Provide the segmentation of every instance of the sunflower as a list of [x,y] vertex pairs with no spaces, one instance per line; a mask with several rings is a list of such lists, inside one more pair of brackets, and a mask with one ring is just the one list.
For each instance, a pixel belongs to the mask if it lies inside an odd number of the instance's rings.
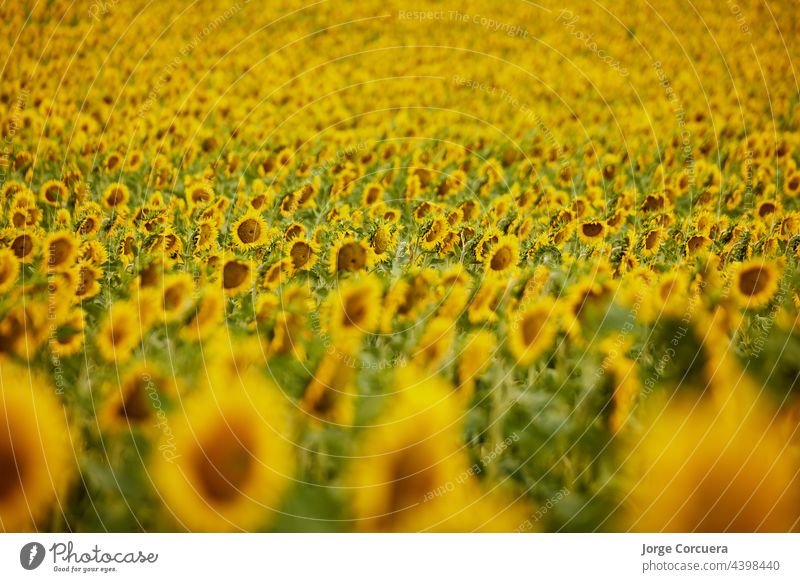
[[130,199],[130,192],[127,186],[121,183],[112,183],[107,186],[103,193],[102,198],[103,206],[107,209],[117,209],[125,207]]
[[580,224],[578,228],[578,236],[581,241],[588,245],[596,245],[598,242],[603,240],[606,234],[606,225],[603,221],[597,220],[591,220]]
[[187,188],[185,194],[189,209],[193,209],[208,206],[212,204],[215,198],[215,194],[212,187],[208,183],[201,181],[192,185]]
[[267,229],[266,223],[261,215],[255,212],[248,212],[233,224],[231,231],[233,234],[233,240],[236,248],[240,250],[246,251],[265,243],[266,239]]
[[742,413],[732,414],[711,402],[673,400],[659,411],[638,443],[633,443],[634,458],[628,467],[631,492],[628,524],[631,529],[650,532],[796,532],[800,523],[800,479],[792,448],[787,440],[771,427],[773,413],[756,402],[749,403]]
[[289,243],[287,256],[291,259],[293,271],[310,271],[314,266],[318,259],[318,247],[313,241],[299,238],[293,240]]
[[40,189],[40,199],[46,204],[53,206],[61,206],[67,201],[68,195],[68,190],[66,185],[62,181],[56,180],[50,180],[45,182]]
[[251,370],[231,380],[243,389],[214,391],[205,387],[186,403],[185,413],[168,416],[169,433],[165,433],[151,463],[154,481],[166,509],[181,527],[191,531],[250,531],[266,527],[274,516],[283,495],[291,483],[294,466],[294,453],[288,428],[285,403],[277,389],[255,371]]
[[564,327],[573,339],[580,341],[582,334],[585,330],[583,323],[590,319],[602,319],[613,295],[613,285],[605,279],[606,267],[584,277],[575,284],[571,286],[564,300],[564,309],[560,311],[564,321]]
[[133,351],[140,342],[140,323],[136,307],[128,301],[118,301],[112,305],[105,317],[101,322],[95,335],[95,342],[102,358],[108,362],[115,362],[119,365],[130,359]]
[[77,266],[78,274],[78,282],[75,293],[76,298],[80,300],[87,300],[99,294],[101,290],[100,281],[103,275],[103,271],[98,267],[86,262],[79,261]]
[[80,259],[95,265],[100,266],[104,264],[108,261],[108,253],[104,245],[100,241],[94,240],[86,240],[80,245],[79,252]]
[[40,346],[45,342],[49,328],[47,322],[48,308],[46,304],[29,300],[13,306],[0,321],[0,354],[10,353],[26,360],[32,359],[36,354]]
[[446,218],[443,216],[436,216],[423,231],[420,240],[421,247],[425,250],[433,250],[437,247],[448,232],[448,224]]
[[397,393],[387,405],[385,414],[365,434],[359,454],[350,465],[345,481],[352,498],[352,507],[356,530],[365,532],[474,531],[511,531],[524,521],[525,513],[518,504],[508,503],[500,492],[482,495],[475,476],[476,466],[470,467],[460,443],[460,407],[450,388],[438,378],[426,376],[413,367],[396,370],[393,385]]
[[295,192],[295,198],[298,208],[312,208],[316,207],[316,200],[319,190],[319,179],[317,178],[313,184],[305,184]]
[[297,201],[295,196],[293,193],[289,193],[282,198],[278,208],[279,210],[279,214],[283,217],[288,217],[292,216],[297,209]]
[[161,310],[165,322],[171,322],[181,319],[190,307],[192,302],[192,294],[194,290],[194,282],[192,276],[187,273],[180,273],[172,275],[166,276],[163,281],[163,286],[161,292]]
[[631,416],[635,401],[640,392],[640,384],[638,376],[638,369],[635,363],[622,355],[629,345],[619,345],[615,346],[605,342],[601,349],[601,354],[604,358],[601,366],[601,390],[604,391],[605,405],[603,411],[608,423],[609,428],[614,435],[620,432]]
[[85,332],[84,313],[82,309],[73,309],[59,322],[54,335],[49,341],[48,346],[51,352],[60,357],[65,357],[76,354],[83,349]]
[[383,201],[384,193],[384,188],[379,183],[371,182],[365,186],[362,196],[362,204],[366,207],[370,207]]
[[4,361],[0,368],[0,469],[0,523],[4,532],[34,531],[45,529],[54,510],[62,505],[67,488],[75,473],[72,436],[64,411],[55,396],[55,390],[46,379],[30,369]]
[[758,219],[764,223],[771,224],[775,221],[780,211],[780,207],[777,201],[773,200],[765,200],[760,202],[755,212]]
[[140,150],[132,150],[127,153],[125,166],[124,166],[123,170],[127,172],[136,172],[143,165],[144,161],[144,153]]
[[657,254],[660,248],[663,237],[664,236],[662,228],[658,227],[646,232],[639,242],[638,247],[641,256],[646,257],[651,257]]
[[274,289],[279,288],[288,282],[294,274],[294,258],[288,257],[280,260],[274,263],[267,269],[262,278],[262,287],[269,289]]
[[305,237],[307,233],[307,228],[302,224],[297,222],[293,222],[288,226],[287,226],[284,232],[284,240],[288,242],[301,237]]
[[497,320],[497,315],[496,310],[503,298],[505,285],[502,281],[490,279],[486,279],[474,294],[468,308],[468,319],[470,323],[475,324],[485,322],[493,322]]
[[188,341],[197,342],[207,339],[223,321],[225,313],[225,303],[224,294],[214,287],[209,287],[202,291],[201,297],[196,304],[188,320],[181,330],[181,337]]
[[387,224],[381,224],[376,227],[371,239],[371,245],[377,261],[383,262],[389,259],[389,254],[397,247],[397,233]]
[[15,254],[11,249],[5,248],[0,248],[0,294],[5,294],[15,286],[20,269],[20,263]]
[[229,259],[223,264],[221,278],[223,291],[229,295],[237,295],[249,290],[252,284],[253,273],[253,269],[249,261],[234,259]]
[[71,268],[74,264],[78,255],[78,243],[72,234],[65,232],[58,232],[52,234],[45,238],[43,247],[44,249],[43,266],[46,271],[63,271]]
[[149,367],[140,363],[124,375],[119,386],[105,388],[108,394],[98,416],[99,425],[105,430],[112,432],[128,432],[135,428],[146,430],[151,432],[156,425],[156,417],[162,398],[176,394],[176,389],[171,380]]
[[539,299],[534,305],[524,308],[511,316],[511,323],[508,333],[508,343],[509,349],[518,365],[526,367],[551,347],[556,336],[558,316],[555,303],[550,297]]
[[693,256],[709,248],[712,243],[711,239],[706,236],[697,234],[688,237],[685,244],[685,248],[687,256]]
[[357,241],[351,237],[343,237],[333,245],[330,253],[329,264],[329,269],[330,273],[335,274],[339,272],[353,272],[361,270],[369,270],[374,266],[375,256],[374,252],[370,246],[364,241]]
[[334,341],[344,351],[348,353],[355,348],[363,335],[374,331],[378,323],[381,311],[382,286],[380,280],[373,276],[367,276],[359,280],[348,280],[341,283],[335,292],[331,293],[325,302],[326,321],[329,332]]
[[122,163],[123,158],[118,152],[113,152],[107,156],[103,165],[103,168],[106,173],[111,174],[119,170]]
[[447,355],[455,338],[456,331],[454,321],[444,318],[434,318],[427,326],[414,351],[411,355],[416,364],[423,368],[436,369],[441,365],[443,360]]
[[307,386],[301,401],[300,406],[312,419],[340,426],[347,426],[352,425],[355,413],[354,402],[354,383],[355,369],[344,355],[335,353],[325,355]]
[[457,388],[463,400],[468,401],[474,390],[475,383],[488,368],[494,359],[497,348],[497,340],[491,331],[482,329],[467,335],[463,340],[458,357],[458,361],[456,369],[457,375]]
[[28,232],[24,231],[16,234],[11,241],[9,247],[13,252],[17,259],[22,263],[30,263],[34,258],[38,244],[35,236],[33,232]]
[[739,265],[735,270],[732,282],[732,293],[743,308],[757,309],[769,303],[779,288],[781,275],[781,270],[777,264],[761,259],[755,259]]
[[509,276],[515,273],[519,259],[519,240],[514,236],[506,235],[501,237],[493,244],[491,249],[487,254],[484,263],[487,275]]

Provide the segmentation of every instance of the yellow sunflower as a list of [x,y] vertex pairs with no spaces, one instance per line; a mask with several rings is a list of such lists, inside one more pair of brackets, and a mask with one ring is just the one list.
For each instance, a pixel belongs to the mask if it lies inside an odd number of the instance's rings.
[[253,277],[253,268],[249,261],[234,259],[228,259],[222,267],[222,273],[221,277],[222,287],[225,293],[229,295],[237,295],[247,291],[251,288]]
[[54,335],[50,340],[48,346],[51,352],[61,357],[73,355],[81,351],[84,345],[84,327],[85,327],[83,310],[79,308],[75,308],[63,317],[59,322]]
[[45,203],[52,206],[61,206],[66,202],[69,194],[67,187],[62,181],[56,180],[49,180],[43,184],[40,190],[40,199]]
[[101,322],[95,335],[95,340],[99,353],[104,360],[121,364],[129,360],[140,341],[140,323],[136,307],[128,301],[119,301],[112,305],[105,317]]
[[44,248],[43,267],[45,271],[62,271],[72,268],[78,256],[78,242],[72,234],[67,232],[58,232],[49,235],[45,238],[43,248]]
[[497,348],[497,340],[491,331],[483,329],[467,335],[463,340],[458,358],[457,369],[457,389],[463,401],[468,401],[474,390],[475,383],[488,368],[496,356]]
[[307,386],[300,404],[301,408],[315,421],[322,421],[339,426],[348,426],[353,424],[355,410],[354,405],[355,387],[353,382],[355,375],[355,369],[342,352],[325,355]]
[[445,318],[434,318],[427,326],[411,356],[415,363],[421,367],[435,370],[440,366],[450,350],[456,335],[456,327],[453,320]]
[[293,271],[308,271],[312,269],[317,262],[319,250],[317,245],[313,241],[300,238],[296,238],[288,244],[287,256],[291,259]]
[[357,241],[351,237],[343,237],[333,245],[330,253],[329,264],[329,269],[330,273],[335,274],[341,272],[352,272],[371,269],[374,265],[375,259],[375,254],[371,247],[365,241]]
[[325,303],[326,323],[330,335],[335,343],[336,347],[347,353],[356,347],[363,335],[374,331],[378,323],[381,311],[382,286],[380,280],[373,276],[367,276],[359,280],[347,280],[342,282],[336,290],[330,294]]
[[628,467],[630,488],[628,525],[631,529],[650,532],[796,532],[800,526],[800,479],[794,452],[785,437],[771,427],[773,413],[752,402],[742,412],[731,415],[710,401],[701,402],[673,400],[648,423],[648,429],[639,442],[631,442],[634,456]]
[[130,199],[130,192],[127,186],[121,183],[112,183],[107,186],[103,193],[102,198],[103,206],[107,209],[119,209],[125,207]]
[[20,268],[20,264],[15,254],[11,249],[5,248],[0,248],[0,294],[5,294],[15,286]]
[[235,248],[245,251],[254,248],[266,242],[267,228],[266,223],[261,215],[255,212],[249,212],[237,220],[233,225],[231,229]]
[[199,342],[210,336],[219,325],[223,323],[225,312],[225,300],[224,295],[217,287],[211,286],[201,291],[201,296],[191,312],[189,319],[181,330],[181,337],[188,341]]
[[294,260],[291,256],[275,262],[267,269],[262,278],[262,287],[269,289],[275,289],[280,287],[287,283],[294,273]]
[[588,245],[595,245],[603,241],[606,235],[606,224],[600,220],[591,220],[580,224],[578,228],[578,238],[584,243]]
[[482,494],[476,476],[481,471],[478,465],[469,465],[460,441],[460,421],[461,407],[451,389],[440,378],[427,376],[412,367],[397,370],[392,384],[397,393],[387,405],[385,413],[374,426],[366,431],[359,454],[351,463],[345,481],[347,490],[352,498],[352,509],[356,530],[368,532],[409,532],[432,531],[455,532],[484,531],[512,531],[524,521],[526,514],[518,504],[509,503],[502,492],[496,490],[491,494]]
[[211,391],[207,386],[189,400],[182,412],[168,416],[169,433],[165,432],[151,462],[153,477],[166,510],[182,528],[192,531],[252,531],[266,528],[277,510],[284,493],[291,483],[294,469],[294,447],[291,441],[284,399],[273,385],[253,369],[232,379],[241,389]]
[[145,430],[152,433],[157,426],[157,415],[163,401],[178,392],[170,377],[164,376],[151,367],[140,364],[124,374],[119,386],[107,387],[107,395],[98,417],[101,428],[110,432],[130,432],[133,428]]
[[519,259],[519,241],[515,236],[507,235],[501,237],[493,244],[484,261],[485,268],[488,275],[493,275],[507,277],[515,273]]
[[66,507],[65,491],[75,473],[72,435],[63,409],[55,396],[55,389],[44,377],[29,369],[9,362],[0,365],[0,468],[0,528],[6,532],[47,530],[53,512],[62,512]]
[[558,316],[555,303],[550,297],[544,297],[527,307],[510,316],[511,320],[508,332],[508,347],[519,366],[529,365],[551,347],[556,336]]
[[731,292],[743,308],[757,309],[769,303],[779,288],[782,270],[776,263],[762,259],[755,259],[738,265],[733,275]]

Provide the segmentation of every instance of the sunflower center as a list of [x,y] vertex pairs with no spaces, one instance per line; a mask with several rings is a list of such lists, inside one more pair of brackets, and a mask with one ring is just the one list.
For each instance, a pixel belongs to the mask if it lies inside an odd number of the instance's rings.
[[247,244],[253,243],[260,239],[262,230],[260,225],[256,219],[247,219],[240,224],[237,230],[237,233],[241,241]]
[[687,245],[689,250],[693,252],[703,247],[706,239],[702,236],[697,235],[691,237],[688,241]]
[[757,295],[766,288],[769,281],[769,273],[763,270],[759,267],[752,267],[742,272],[739,281],[739,288],[742,293],[750,296]]
[[95,219],[92,217],[86,217],[81,223],[79,230],[79,234],[86,235],[92,233],[95,227]]
[[46,192],[45,196],[48,201],[52,203],[57,202],[60,196],[60,189],[56,186],[51,186]]
[[378,188],[373,187],[368,190],[367,194],[366,199],[367,204],[371,205],[377,202],[380,191]]
[[79,296],[85,295],[91,288],[96,279],[95,274],[92,270],[86,267],[81,267],[79,273],[79,284],[75,294]]
[[194,461],[194,467],[199,483],[201,491],[214,502],[223,503],[233,501],[241,492],[241,487],[245,485],[253,469],[253,456],[250,451],[248,435],[234,433],[229,425],[223,423],[213,434],[213,438],[208,439],[202,449],[197,452]]
[[16,491],[21,490],[22,482],[23,472],[24,467],[18,463],[10,442],[4,442],[0,448],[0,500],[10,497]]
[[529,346],[535,342],[541,332],[544,322],[540,314],[534,313],[526,316],[523,321],[521,326],[522,336],[524,343]]
[[182,291],[178,285],[173,285],[166,290],[164,296],[164,307],[167,312],[175,309],[182,303],[183,295]]
[[49,248],[49,263],[50,267],[62,265],[69,257],[71,248],[72,248],[68,240],[62,239],[58,239],[51,242]]
[[311,253],[311,248],[306,242],[298,242],[293,245],[290,252],[294,268],[298,269],[304,266],[309,260]]
[[303,227],[298,224],[293,224],[287,228],[285,235],[286,240],[289,241],[299,236],[303,231]]
[[777,210],[774,204],[766,202],[761,205],[758,212],[759,217],[764,217],[774,213]]
[[147,420],[150,416],[151,412],[146,391],[145,384],[141,379],[137,378],[128,389],[124,395],[116,414],[121,418],[126,418],[131,421],[138,422]]
[[338,270],[355,271],[364,267],[366,263],[366,252],[358,243],[345,243],[340,249],[337,258],[337,266]]
[[301,206],[305,204],[311,199],[314,192],[313,187],[307,184],[301,188],[298,198],[298,202]]
[[[387,513],[392,513],[406,509],[420,502],[429,491],[435,489],[435,481],[433,468],[425,467],[425,463],[413,448],[401,451],[393,462],[390,475]],[[391,520],[393,516],[388,514],[386,517]]]
[[33,250],[33,243],[31,239],[28,235],[24,234],[17,237],[12,243],[11,248],[15,255],[20,259],[25,257]]
[[490,262],[491,269],[497,271],[502,271],[509,267],[513,260],[513,254],[510,248],[506,246],[503,246],[495,252]]
[[660,238],[660,234],[658,230],[654,230],[647,234],[645,241],[645,248],[648,250],[653,250],[656,246]]
[[583,234],[588,237],[592,238],[597,236],[602,233],[603,228],[601,224],[597,222],[592,222],[582,225]]
[[223,269],[223,285],[225,289],[234,289],[244,283],[249,272],[248,266],[238,262],[233,261],[226,263]]
[[348,327],[357,327],[363,320],[367,310],[363,300],[359,295],[350,295],[345,301],[344,307],[345,317],[344,325]]
[[124,192],[119,188],[114,188],[109,194],[106,199],[107,204],[110,206],[116,206],[123,202],[125,197]]
[[201,188],[193,191],[191,197],[193,202],[196,203],[203,202],[207,202],[211,200],[211,194],[206,190]]

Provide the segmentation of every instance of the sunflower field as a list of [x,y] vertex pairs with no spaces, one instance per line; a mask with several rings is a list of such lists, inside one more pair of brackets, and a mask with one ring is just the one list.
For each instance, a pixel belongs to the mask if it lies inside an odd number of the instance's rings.
[[142,0],[19,0],[0,5],[0,531],[552,532],[557,531],[795,531],[800,529],[800,92],[794,63],[799,51],[800,13],[790,0],[565,2],[248,0],[146,2]]

